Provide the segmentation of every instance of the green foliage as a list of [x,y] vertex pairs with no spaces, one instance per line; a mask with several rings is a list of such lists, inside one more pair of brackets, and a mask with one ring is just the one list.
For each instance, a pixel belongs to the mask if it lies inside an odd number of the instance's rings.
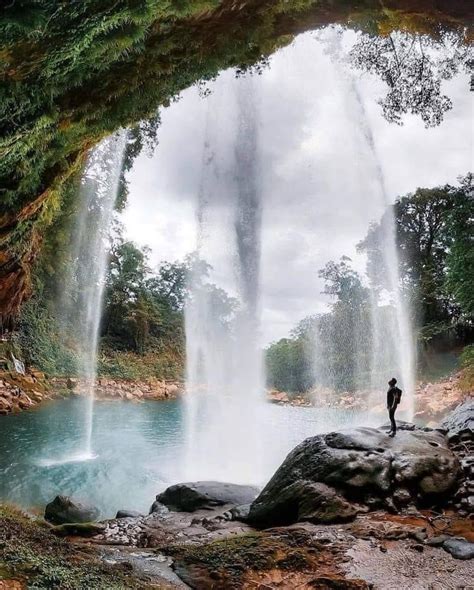
[[396,32],[386,36],[362,35],[350,52],[350,61],[353,66],[377,75],[388,87],[387,95],[379,101],[384,117],[390,122],[402,124],[402,117],[408,113],[419,115],[427,128],[439,125],[443,120],[445,113],[452,108],[452,102],[448,96],[441,93],[441,83],[450,79],[462,68],[468,73],[471,68],[472,52],[461,35],[447,34],[434,38],[424,35]]
[[308,542],[302,542],[300,536],[289,533],[281,536],[256,532],[211,542],[200,546],[185,544],[166,547],[166,552],[172,555],[177,563],[189,568],[197,567],[214,573],[220,588],[242,588],[242,579],[247,572],[254,570],[258,572],[263,572],[268,570],[299,571],[307,571],[313,567],[311,556],[313,549]]
[[158,134],[159,126],[161,121],[159,112],[156,115],[148,119],[141,121],[134,127],[127,132],[127,140],[123,158],[121,174],[120,175],[118,193],[115,206],[116,210],[120,211],[124,209],[128,195],[128,183],[126,175],[132,168],[135,159],[144,149],[151,157],[158,143]]
[[466,346],[463,350],[460,360],[461,364],[461,366],[465,368],[468,367],[474,367],[474,344],[472,345]]
[[311,371],[311,360],[304,342],[302,338],[284,338],[271,344],[265,352],[265,363],[267,375],[267,385],[280,391],[295,393],[305,392],[312,386]]
[[152,349],[142,355],[129,351],[117,350],[112,343],[105,339],[101,343],[101,352],[98,363],[98,374],[112,378],[132,380],[162,379],[171,380],[181,380],[184,376],[184,364],[183,353],[181,349],[164,348]]
[[474,175],[471,173],[462,178],[460,187],[453,190],[453,205],[448,211],[446,224],[447,228],[446,235],[446,268],[445,287],[447,292],[459,306],[464,316],[474,321]]
[[463,390],[471,394],[474,390],[474,344],[469,345],[464,348],[460,358],[460,364],[462,371],[460,382],[460,385]]
[[107,278],[102,333],[120,350],[132,351],[142,355],[151,350],[160,351],[167,349],[173,349],[178,357],[182,358],[184,337],[183,328],[183,305],[185,294],[185,279],[188,263],[163,263],[154,275],[148,267],[148,249],[138,249],[133,243],[124,241],[119,231],[112,242],[110,253],[110,265]]
[[[304,392],[314,386],[330,387],[338,391],[354,390],[367,385],[370,371],[370,355],[372,342],[367,327],[371,323],[369,292],[363,285],[360,275],[350,267],[350,258],[344,256],[338,263],[331,261],[317,274],[326,281],[324,292],[334,298],[328,313],[308,317],[301,321],[292,332],[290,338],[286,338],[270,345],[265,356],[268,385],[289,392]],[[386,308],[380,308],[379,313],[386,313]]]
[[72,544],[55,537],[46,526],[32,520],[15,509],[0,505],[0,579],[3,571],[10,577],[26,579],[28,588],[40,590],[58,588],[65,590],[121,590],[146,588],[145,584],[133,579],[120,571],[115,571],[96,558],[77,548]]
[[421,336],[425,339],[463,325],[471,325],[474,320],[474,302],[471,285],[474,278],[474,265],[473,228],[474,208],[472,174],[460,179],[460,186],[456,187],[449,185],[427,189],[419,188],[414,193],[399,198],[390,210],[386,212],[379,223],[372,225],[365,239],[358,245],[358,249],[368,254],[368,273],[374,290],[386,289],[388,273],[383,256],[384,234],[390,231],[393,215],[396,225],[396,239],[400,257],[400,271],[402,283],[407,294],[417,306],[417,323],[421,329]]
[[74,375],[76,371],[77,356],[73,346],[68,347],[66,342],[54,316],[42,303],[40,298],[35,297],[23,306],[17,331],[15,335],[15,339],[27,363],[50,375]]

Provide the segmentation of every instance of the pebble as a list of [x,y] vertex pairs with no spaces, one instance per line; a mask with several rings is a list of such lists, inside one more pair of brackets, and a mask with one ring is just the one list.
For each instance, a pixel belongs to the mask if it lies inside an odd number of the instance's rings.
[[412,546],[412,549],[417,551],[421,553],[424,551],[424,546],[421,544],[416,544]]

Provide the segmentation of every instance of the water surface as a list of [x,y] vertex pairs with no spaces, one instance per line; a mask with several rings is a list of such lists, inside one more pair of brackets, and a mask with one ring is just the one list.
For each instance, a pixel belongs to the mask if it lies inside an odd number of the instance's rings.
[[[184,405],[179,401],[134,403],[126,402],[99,402],[95,404],[92,447],[95,458],[88,460],[80,460],[84,442],[84,402],[79,399],[67,399],[46,404],[35,410],[0,418],[0,501],[7,501],[32,509],[43,510],[45,504],[58,494],[70,495],[98,506],[103,517],[113,516],[118,509],[148,510],[156,494],[171,484],[188,479],[183,459],[184,421]],[[236,482],[263,485],[285,457],[288,451],[305,438],[319,432],[356,424],[375,425],[380,423],[380,417],[339,410],[277,406],[266,403],[261,421],[261,437],[265,452],[266,462],[262,473],[256,474],[251,482],[242,480],[241,474],[236,473],[232,480]],[[202,479],[213,477],[220,480],[219,473],[204,473]],[[225,473],[233,475],[232,466],[227,463]],[[216,453],[219,453],[220,441],[216,441]],[[206,466],[206,457],[201,457],[202,466]],[[205,431],[206,425],[204,420],[201,426]]]

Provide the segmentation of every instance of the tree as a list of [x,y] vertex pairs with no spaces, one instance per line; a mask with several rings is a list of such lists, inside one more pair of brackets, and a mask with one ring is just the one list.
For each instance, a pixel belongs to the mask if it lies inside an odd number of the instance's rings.
[[316,373],[325,385],[329,385],[338,390],[344,389],[353,390],[360,386],[360,381],[369,370],[370,338],[370,298],[368,288],[363,285],[362,278],[350,265],[351,259],[344,255],[338,263],[331,261],[317,274],[325,280],[325,288],[323,292],[330,295],[335,299],[331,305],[331,313],[320,316],[317,325],[317,338],[320,346],[315,359],[316,367]]
[[265,352],[265,360],[267,375],[267,385],[281,391],[292,392],[303,392],[310,388],[312,384],[308,354],[303,339],[297,338],[283,338],[278,341],[271,344]]
[[107,275],[104,307],[103,332],[110,336],[125,338],[128,330],[127,323],[130,318],[130,309],[139,302],[145,287],[146,278],[149,271],[146,262],[147,252],[139,249],[132,242],[124,241],[120,233],[112,240],[109,256],[110,263]]
[[446,236],[447,252],[445,285],[448,293],[458,304],[465,318],[472,324],[474,320],[474,175],[470,173],[461,179],[460,187],[452,192],[455,205],[448,210],[446,225],[447,229]]
[[157,274],[147,280],[147,289],[153,293],[155,297],[165,299],[174,311],[182,311],[188,294],[187,281],[190,265],[189,256],[182,262],[164,262],[160,264]]
[[362,280],[359,274],[351,268],[350,264],[351,260],[348,256],[342,256],[339,262],[330,261],[318,272],[318,276],[325,280],[325,287],[323,293],[336,297],[336,303],[333,305],[346,305],[355,310],[366,302],[368,298],[368,289],[363,287]]
[[462,68],[468,73],[472,65],[472,53],[460,35],[446,34],[437,39],[424,35],[397,32],[386,36],[362,35],[349,54],[350,63],[355,67],[377,75],[388,87],[388,94],[378,102],[382,107],[383,115],[388,121],[402,124],[402,116],[408,113],[419,115],[427,127],[434,127],[441,123],[446,112],[452,108],[452,100],[441,92],[441,84],[443,80],[449,80]]
[[472,192],[472,175],[468,174],[460,183],[459,187],[447,185],[430,189],[419,188],[414,193],[398,198],[392,208],[384,213],[380,222],[372,224],[365,239],[358,244],[358,249],[368,254],[368,274],[372,279],[374,289],[388,288],[385,279],[388,274],[383,249],[383,234],[388,231],[393,218],[396,226],[396,243],[400,260],[400,278],[406,293],[416,303],[417,323],[432,335],[442,332],[461,321],[472,321],[473,308],[469,278],[473,276],[473,265],[472,242],[473,238],[472,223],[474,208]]
[[370,292],[363,284],[362,278],[351,266],[350,258],[343,256],[339,262],[330,261],[318,273],[325,282],[324,292],[332,297],[329,312],[304,318],[291,333],[289,338],[282,339],[269,347],[266,352],[266,362],[268,378],[268,385],[289,391],[305,391],[315,385],[328,387],[337,391],[355,390],[368,382],[370,367],[371,336],[370,331]]

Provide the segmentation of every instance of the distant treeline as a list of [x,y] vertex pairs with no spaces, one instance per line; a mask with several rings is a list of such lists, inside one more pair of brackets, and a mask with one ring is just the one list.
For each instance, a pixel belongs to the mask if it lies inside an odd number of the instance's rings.
[[[414,193],[398,198],[390,210],[386,211],[379,223],[371,224],[367,235],[356,247],[367,255],[367,275],[363,277],[351,268],[351,260],[345,256],[338,262],[330,262],[318,273],[325,281],[324,293],[331,295],[332,301],[328,312],[303,319],[289,336],[271,344],[266,353],[267,382],[269,386],[292,392],[301,392],[318,385],[343,390],[369,387],[374,370],[372,352],[375,344],[381,351],[377,369],[382,372],[393,366],[395,354],[388,334],[378,334],[379,342],[375,342],[370,327],[375,322],[382,326],[393,326],[394,308],[388,303],[373,308],[374,297],[378,302],[390,287],[388,280],[390,275],[383,252],[384,239],[394,219],[396,230],[395,238],[400,260],[399,269],[402,295],[412,312],[411,324],[416,328],[418,355],[421,366],[429,351],[459,347],[474,340],[474,205],[473,174],[468,174],[455,186],[447,185],[429,189],[419,188]],[[472,359],[472,353],[465,358]]]

